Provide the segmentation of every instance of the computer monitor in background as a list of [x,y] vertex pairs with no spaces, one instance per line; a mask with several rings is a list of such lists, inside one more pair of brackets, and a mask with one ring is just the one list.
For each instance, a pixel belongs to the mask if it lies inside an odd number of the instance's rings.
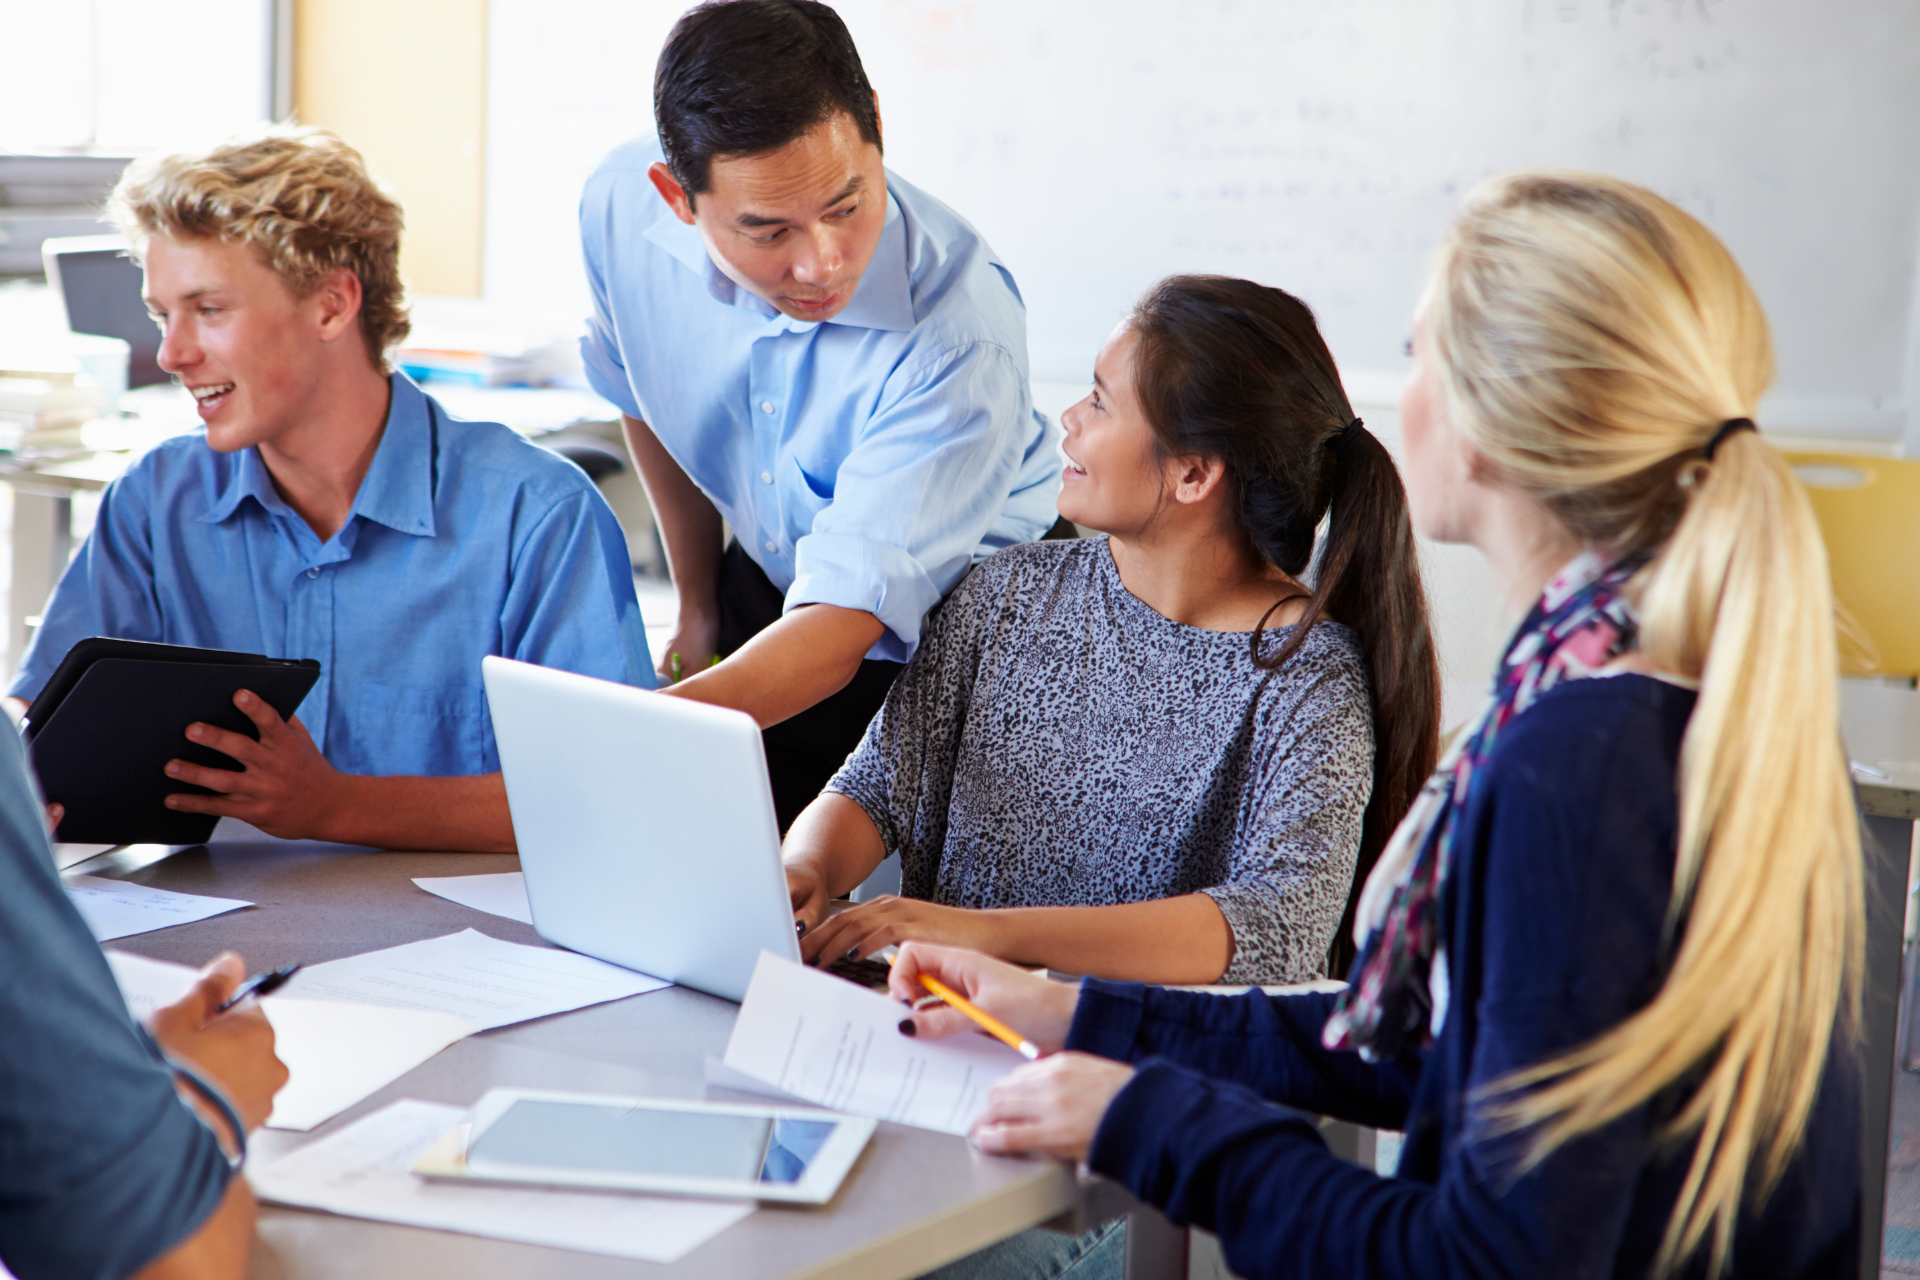
[[128,385],[129,389],[168,381],[170,376],[156,363],[161,336],[143,301],[143,272],[126,254],[126,242],[116,235],[48,238],[41,249],[49,283],[62,298],[70,331],[124,339],[130,346]]

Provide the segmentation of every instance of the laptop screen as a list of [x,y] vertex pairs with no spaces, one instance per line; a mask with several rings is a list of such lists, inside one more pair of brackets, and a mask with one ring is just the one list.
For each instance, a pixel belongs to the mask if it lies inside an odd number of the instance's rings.
[[60,249],[48,248],[50,278],[57,281],[65,305],[69,328],[74,332],[119,338],[130,343],[128,385],[130,389],[165,382],[170,378],[157,364],[161,336],[142,299],[143,277],[141,269],[118,249],[103,247]]

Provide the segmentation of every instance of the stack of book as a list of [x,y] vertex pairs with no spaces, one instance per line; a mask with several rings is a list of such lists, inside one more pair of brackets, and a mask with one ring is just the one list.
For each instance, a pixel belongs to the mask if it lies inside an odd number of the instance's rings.
[[397,353],[398,364],[415,381],[487,387],[529,384],[536,372],[534,362],[522,356],[477,350],[402,347]]
[[104,392],[83,375],[0,370],[0,450],[13,451],[27,433],[75,431],[106,409]]

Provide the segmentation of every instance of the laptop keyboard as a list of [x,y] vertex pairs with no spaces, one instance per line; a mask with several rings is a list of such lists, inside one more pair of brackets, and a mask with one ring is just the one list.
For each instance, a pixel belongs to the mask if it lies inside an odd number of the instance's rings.
[[890,965],[885,961],[870,957],[862,959],[841,959],[822,966],[826,972],[868,988],[883,991],[887,988]]

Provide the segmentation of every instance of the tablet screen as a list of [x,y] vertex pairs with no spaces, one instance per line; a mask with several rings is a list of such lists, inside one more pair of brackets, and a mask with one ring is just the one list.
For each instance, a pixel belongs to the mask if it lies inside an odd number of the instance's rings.
[[789,1183],[797,1181],[836,1127],[835,1122],[527,1099],[516,1101],[474,1141],[468,1160],[516,1165],[623,1173],[705,1177],[758,1182]]

